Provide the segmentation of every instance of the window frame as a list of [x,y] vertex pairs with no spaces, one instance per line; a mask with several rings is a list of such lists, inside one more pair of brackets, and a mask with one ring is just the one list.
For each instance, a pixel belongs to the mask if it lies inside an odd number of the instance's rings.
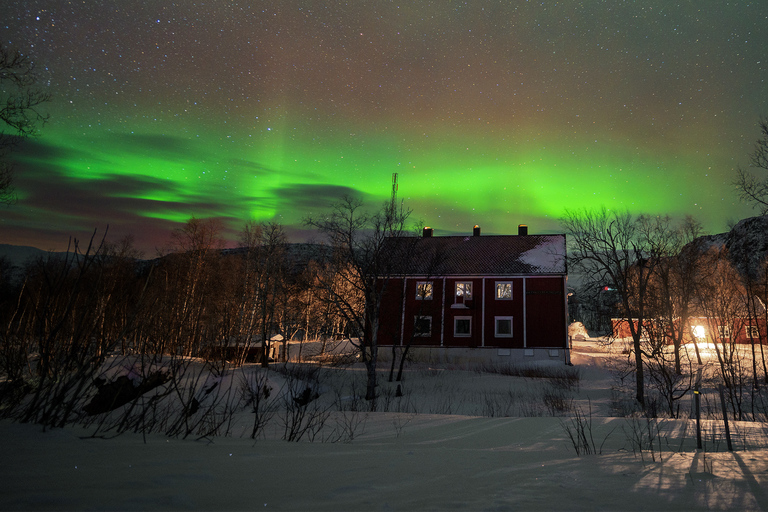
[[731,337],[731,327],[728,325],[718,325],[718,338],[721,339],[730,339]]
[[[514,325],[513,316],[494,316],[494,338],[514,338]],[[509,333],[499,333],[499,321],[509,321]]]
[[[514,292],[513,281],[495,281],[495,300],[513,300]],[[508,285],[509,291],[509,297],[500,297],[500,291],[501,287]]]
[[[413,337],[423,338],[432,337],[432,315],[414,315],[414,326]],[[428,321],[429,325],[428,331],[424,332],[420,332],[417,328],[419,320]]]
[[[434,295],[434,281],[416,281],[416,300],[432,300]],[[422,288],[426,289],[428,286],[428,293],[421,294],[421,290]]]
[[454,296],[456,299],[471,300],[473,296],[472,285],[472,281],[456,281],[454,285]]
[[[454,337],[462,338],[471,337],[472,335],[472,316],[454,316],[454,327],[453,331]],[[458,333],[458,325],[459,321],[469,321],[468,332],[464,333]]]
[[752,339],[759,339],[759,326],[755,325],[749,325],[745,326],[745,333],[747,338]]

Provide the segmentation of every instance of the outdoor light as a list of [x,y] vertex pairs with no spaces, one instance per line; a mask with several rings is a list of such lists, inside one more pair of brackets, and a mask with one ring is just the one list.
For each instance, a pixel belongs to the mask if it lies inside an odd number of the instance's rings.
[[698,325],[692,327],[693,335],[698,339],[703,339],[705,336],[706,332],[704,327],[700,325]]

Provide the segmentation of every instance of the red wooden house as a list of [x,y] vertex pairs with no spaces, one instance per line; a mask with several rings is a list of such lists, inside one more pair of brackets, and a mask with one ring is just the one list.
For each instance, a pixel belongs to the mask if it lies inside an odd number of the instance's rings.
[[[768,344],[768,339],[765,314],[763,310],[760,317],[750,317],[746,315],[725,320],[717,318],[701,317],[692,317],[688,319],[683,338],[683,343],[701,342],[716,343],[751,344]],[[631,330],[627,319],[613,318],[612,322],[613,330],[612,335],[616,338],[631,338]],[[652,330],[661,331],[659,324],[655,319],[648,319],[643,323],[645,331]],[[673,344],[671,335],[665,343]],[[676,326],[679,330],[680,319],[676,319]],[[633,318],[632,322],[637,326],[637,320]]]
[[397,249],[407,242],[412,247],[411,256],[398,276],[388,278],[382,301],[378,342],[379,346],[410,345],[410,353],[426,352],[433,359],[458,361],[495,359],[510,360],[514,358],[559,359],[569,363],[567,334],[566,251],[565,235],[528,235],[526,226],[520,225],[518,235],[482,236],[476,225],[472,236],[434,236],[431,228],[425,228],[423,236],[417,239],[394,238],[389,241],[393,253],[403,253]]

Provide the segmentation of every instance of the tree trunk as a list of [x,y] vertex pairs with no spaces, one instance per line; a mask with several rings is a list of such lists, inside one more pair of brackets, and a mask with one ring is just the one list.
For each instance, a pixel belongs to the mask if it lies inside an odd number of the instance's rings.
[[636,398],[639,404],[643,407],[645,406],[644,399],[644,380],[642,356],[640,338],[640,334],[639,332],[633,337],[635,356],[636,390]]
[[366,392],[365,399],[370,401],[376,399],[376,356],[372,354],[369,360],[366,362],[367,378]]

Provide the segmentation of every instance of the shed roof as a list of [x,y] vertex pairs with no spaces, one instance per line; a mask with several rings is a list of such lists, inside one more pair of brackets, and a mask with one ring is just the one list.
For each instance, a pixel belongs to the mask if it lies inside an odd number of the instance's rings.
[[414,247],[412,252],[415,256],[409,258],[403,273],[410,275],[508,275],[566,274],[566,241],[564,233],[547,235],[452,236],[442,236],[418,238],[390,238],[387,243],[392,254],[397,254],[406,245]]

